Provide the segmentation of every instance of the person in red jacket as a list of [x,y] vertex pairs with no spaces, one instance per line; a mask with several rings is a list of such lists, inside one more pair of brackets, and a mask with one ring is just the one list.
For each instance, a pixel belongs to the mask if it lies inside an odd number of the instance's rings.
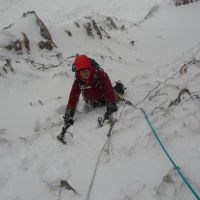
[[[64,119],[66,128],[74,123],[73,117],[75,112],[76,107],[78,103],[80,94],[82,93],[83,98],[86,103],[94,107],[98,106],[107,105],[107,110],[104,116],[104,120],[109,120],[113,113],[117,110],[116,99],[116,95],[114,89],[123,93],[125,89],[123,84],[118,83],[117,87],[113,88],[109,77],[106,72],[105,72],[99,67],[94,67],[92,63],[92,59],[89,58],[85,55],[78,55],[75,59],[74,63],[75,73],[75,79],[71,89],[67,106],[65,113]],[[59,139],[63,139],[64,135],[60,134]]]

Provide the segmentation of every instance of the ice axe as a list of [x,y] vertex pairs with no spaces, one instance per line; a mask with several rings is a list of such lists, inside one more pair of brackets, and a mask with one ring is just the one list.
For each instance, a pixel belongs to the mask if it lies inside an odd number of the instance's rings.
[[70,126],[70,124],[65,124],[67,125],[64,125],[61,132],[57,137],[57,138],[61,143],[66,144],[67,143],[64,139],[65,134],[68,133],[73,137],[72,133],[69,132],[68,129]]

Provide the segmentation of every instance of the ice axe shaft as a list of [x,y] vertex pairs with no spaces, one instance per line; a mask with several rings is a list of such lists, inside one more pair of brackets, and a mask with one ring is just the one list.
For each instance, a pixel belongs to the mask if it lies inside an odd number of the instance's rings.
[[63,138],[65,134],[70,126],[71,125],[64,125],[62,129],[62,133],[61,131],[60,136],[63,136]]

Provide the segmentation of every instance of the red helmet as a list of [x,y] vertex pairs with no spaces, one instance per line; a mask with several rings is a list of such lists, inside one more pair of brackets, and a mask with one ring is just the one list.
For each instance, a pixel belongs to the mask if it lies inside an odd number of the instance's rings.
[[90,58],[89,59],[86,55],[82,54],[83,55],[79,55],[75,58],[74,67],[75,65],[75,70],[78,71],[82,69],[89,69],[89,71],[92,67],[91,63]]

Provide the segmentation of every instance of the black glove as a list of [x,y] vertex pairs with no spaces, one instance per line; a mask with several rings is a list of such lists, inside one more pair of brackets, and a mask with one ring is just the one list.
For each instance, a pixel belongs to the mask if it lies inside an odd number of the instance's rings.
[[116,83],[116,84],[113,89],[114,89],[118,94],[123,95],[126,89],[125,86],[120,82],[122,81],[118,81],[114,83]]
[[64,118],[65,126],[69,126],[73,125],[74,121],[73,118],[75,111],[75,109],[73,108],[67,108],[65,114],[63,118]]
[[107,120],[109,121],[111,118],[113,113],[117,111],[117,106],[115,102],[112,103],[107,105],[107,110],[105,114],[104,115],[104,121]]

